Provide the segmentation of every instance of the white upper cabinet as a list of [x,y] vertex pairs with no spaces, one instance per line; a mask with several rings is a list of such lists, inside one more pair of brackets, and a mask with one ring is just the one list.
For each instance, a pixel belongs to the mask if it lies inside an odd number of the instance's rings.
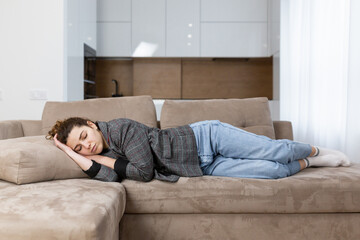
[[167,0],[166,5],[166,56],[173,57],[196,57],[200,56],[200,0]]
[[238,23],[202,23],[201,30],[202,41],[201,42],[201,57],[260,57],[267,56],[267,23]]
[[131,0],[97,0],[97,41],[98,39],[97,48],[97,56],[104,57],[127,57],[131,56]]
[[268,46],[268,0],[201,0],[201,57],[264,57],[269,55]]
[[162,57],[166,55],[165,52],[166,48],[165,47],[165,31],[166,27],[165,24],[166,20],[165,15],[165,0],[132,0],[132,57]]
[[201,0],[201,21],[204,22],[267,22],[267,0]]
[[98,0],[98,4],[97,15],[98,13],[97,21],[100,22],[131,22],[131,0]]
[[271,4],[274,0],[97,0],[97,27],[98,37],[97,50],[98,56],[125,57],[266,57],[273,54],[275,50],[270,50],[276,41],[273,35],[278,34],[280,22],[276,19],[272,21],[274,8],[280,8],[279,4]]
[[131,23],[117,22],[102,22],[97,24],[98,28],[97,34],[98,32],[98,48],[97,55],[103,57],[129,57],[131,54]]
[[269,0],[269,22],[268,27],[269,35],[268,33],[270,45],[269,46],[271,50],[269,55],[274,55],[280,51],[280,0]]
[[80,19],[79,23],[80,27],[80,38],[84,43],[88,45],[92,48],[96,50],[97,48],[97,1],[95,0],[80,0],[79,5],[80,3]]

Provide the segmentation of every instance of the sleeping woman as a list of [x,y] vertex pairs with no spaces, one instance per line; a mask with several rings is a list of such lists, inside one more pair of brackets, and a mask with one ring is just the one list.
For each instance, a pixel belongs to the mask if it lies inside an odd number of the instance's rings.
[[279,140],[274,140],[264,136],[254,134],[216,120],[198,122],[174,128],[164,129],[152,128],[130,119],[120,118],[105,122],[100,121],[94,122],[85,118],[72,117],[56,123],[50,131],[47,137],[54,140],[56,146],[62,150],[79,165],[79,166],[89,177],[104,181],[120,181],[124,179],[130,179],[140,181],[150,181],[155,178],[164,181],[175,182],[181,177],[193,177],[207,175],[247,178],[276,179],[291,176],[308,167],[328,167],[349,166],[350,162],[347,156],[341,152],[283,139]]

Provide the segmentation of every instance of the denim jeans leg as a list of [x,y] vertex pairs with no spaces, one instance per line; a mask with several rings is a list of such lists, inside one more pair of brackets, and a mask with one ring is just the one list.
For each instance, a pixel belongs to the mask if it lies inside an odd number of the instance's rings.
[[214,161],[203,170],[204,175],[223,176],[231,177],[248,178],[271,179],[275,179],[287,177],[292,175],[300,171],[300,165],[298,161],[295,161],[288,164],[283,164],[278,162],[263,160],[234,159],[230,158],[226,158],[220,155],[215,157]]
[[215,157],[219,155],[223,156],[225,158],[248,160],[264,160],[282,163],[284,165],[296,161],[293,165],[289,165],[296,173],[299,163],[296,160],[302,159],[309,156],[312,150],[310,145],[291,141],[289,140],[274,140],[267,137],[254,134],[235,127],[229,124],[223,123],[217,120],[213,120],[209,121],[203,121],[194,123],[189,125],[194,131],[201,167],[204,172],[213,162]]
[[215,157],[216,153],[213,151],[211,141],[211,133],[212,135],[211,126],[211,122],[213,121],[200,121],[202,122],[197,122],[189,125],[192,129],[194,133],[196,141],[198,154],[200,162],[200,166],[203,171],[209,165],[213,162],[213,158]]
[[254,134],[235,127],[229,124],[223,123],[219,121],[211,121],[211,130],[212,134],[210,135],[211,139],[212,148],[216,156],[217,154],[221,155],[228,158],[256,160],[266,160],[279,162],[285,164],[287,164],[296,160],[303,159],[309,156],[312,150],[310,145],[287,140],[274,140],[267,137]]

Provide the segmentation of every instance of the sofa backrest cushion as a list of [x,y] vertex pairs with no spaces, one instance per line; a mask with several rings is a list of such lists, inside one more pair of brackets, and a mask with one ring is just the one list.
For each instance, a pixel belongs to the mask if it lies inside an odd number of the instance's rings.
[[273,124],[271,117],[270,110],[267,98],[249,98],[247,99],[229,99],[207,100],[191,100],[187,101],[171,100],[166,100],[162,108],[160,124],[162,129],[171,128],[192,123],[194,122],[206,120],[218,120],[257,134],[267,136],[274,139],[275,135]]
[[108,98],[82,100],[84,101],[64,102],[47,102],[44,108],[42,118],[42,127],[41,132],[46,135],[51,128],[55,124],[57,120],[63,120],[70,117],[80,117],[87,118],[93,121],[109,121],[118,118],[128,118],[142,123],[150,127],[157,127],[157,122],[155,106],[150,96],[138,96],[134,97]]
[[36,136],[16,138],[4,140],[0,140],[0,179],[18,184],[23,184],[50,180],[87,177],[87,176],[76,163],[61,150],[54,145],[54,141],[45,139],[44,135]]

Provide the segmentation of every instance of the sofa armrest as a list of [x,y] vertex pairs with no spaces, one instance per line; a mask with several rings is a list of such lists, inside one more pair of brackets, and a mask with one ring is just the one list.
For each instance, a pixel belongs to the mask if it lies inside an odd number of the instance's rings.
[[293,136],[292,123],[288,121],[273,121],[273,124],[275,132],[275,138],[278,139],[286,139],[293,140]]
[[35,136],[42,135],[41,130],[42,125],[42,121],[40,120],[18,120],[20,121],[22,125],[23,131],[24,136]]
[[24,137],[24,134],[21,121],[15,120],[11,120],[7,121],[0,121],[0,140],[12,138]]

